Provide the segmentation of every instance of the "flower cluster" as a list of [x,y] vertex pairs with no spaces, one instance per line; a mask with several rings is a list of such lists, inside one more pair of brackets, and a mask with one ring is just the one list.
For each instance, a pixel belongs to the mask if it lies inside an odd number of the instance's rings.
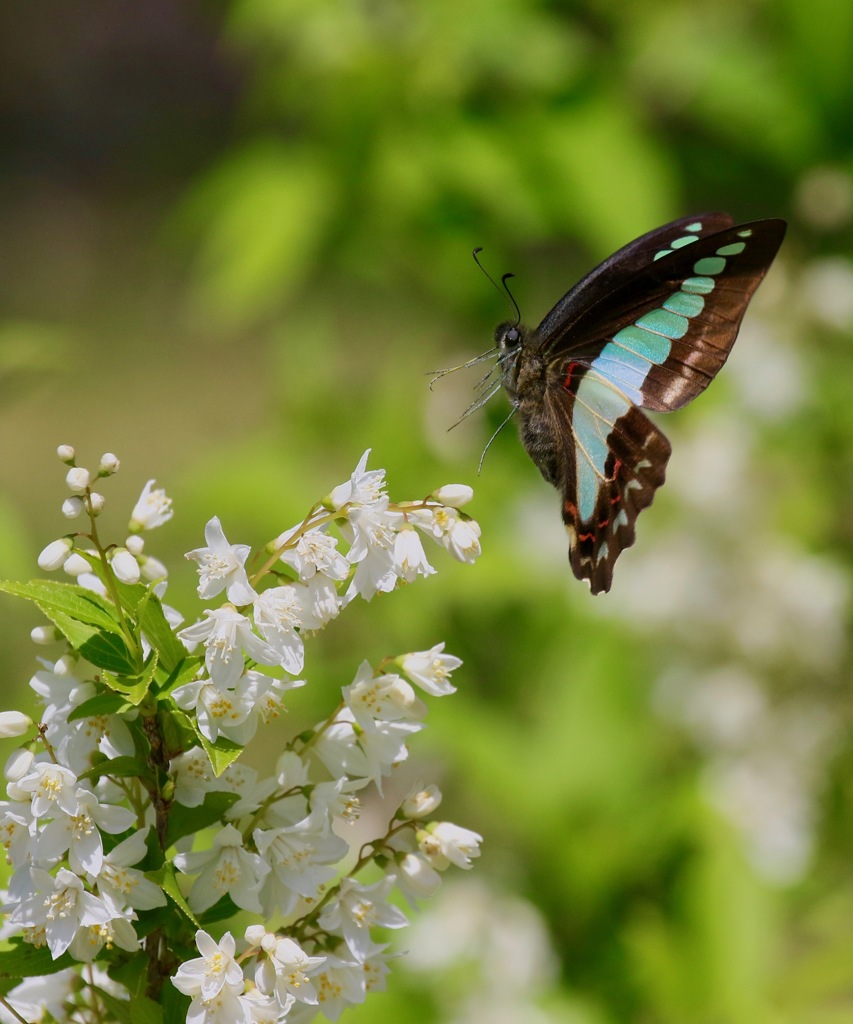
[[[110,1020],[109,1003],[144,990],[153,1007],[166,983],[178,990],[187,1022],[304,1022],[320,1012],[330,1019],[384,984],[389,953],[379,929],[402,929],[409,921],[392,899],[396,889],[410,905],[433,894],[450,864],[467,869],[479,852],[479,835],[433,817],[442,797],[435,786],[416,786],[392,816],[383,834],[353,852],[344,837],[372,783],[381,795],[384,780],[408,755],[408,739],[423,728],[426,705],[416,692],[440,697],[455,692],[450,675],[462,663],[442,645],[358,666],[331,714],[286,742],[271,776],[263,777],[237,760],[260,726],[280,714],[284,693],[304,685],[305,641],[360,596],[366,600],[433,572],[421,538],[430,538],[460,561],[472,562],[479,553],[479,527],[458,509],[472,496],[468,487],[448,486],[419,501],[391,503],[381,470],[366,470],[367,452],[350,478],[252,558],[248,545],[229,544],[218,518],[207,522],[204,546],[186,555],[198,565],[200,598],[222,601],[184,629],[182,615],[161,602],[167,586],[167,567],[145,553],[141,533],[164,524],[172,515],[171,501],[149,481],[132,513],[124,546],[105,545],[96,526],[105,502],[91,482],[120,468],[115,455],[104,455],[97,474],[76,466],[73,449],[62,445],[58,455],[69,467],[64,515],[89,519],[89,529],[50,543],[38,559],[43,570],[63,569],[75,582],[5,583],[0,588],[34,602],[52,623],[32,632],[37,643],[64,642],[60,656],[42,661],[30,684],[44,706],[38,726],[20,712],[0,712],[0,736],[31,735],[6,763],[7,798],[0,807],[0,831],[13,872],[4,908],[13,945],[47,947],[51,958],[89,964],[86,986],[53,974],[52,992],[66,1020]],[[6,1000],[20,1012],[29,1012],[38,962]],[[239,913],[256,917],[239,939],[216,925]]]

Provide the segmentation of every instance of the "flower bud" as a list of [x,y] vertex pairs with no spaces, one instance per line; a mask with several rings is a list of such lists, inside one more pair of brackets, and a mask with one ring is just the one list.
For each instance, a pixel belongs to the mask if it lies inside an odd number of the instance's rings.
[[31,630],[30,637],[33,642],[40,645],[46,645],[54,642],[59,639],[61,635],[54,625],[44,625],[35,627]]
[[42,551],[38,557],[38,565],[44,571],[53,571],[59,568],[63,565],[73,548],[73,544],[70,538],[64,537],[49,543]]
[[432,784],[426,787],[416,786],[409,794],[403,802],[400,809],[404,817],[411,819],[422,819],[432,814],[438,807],[442,798],[442,794],[436,785]]
[[77,517],[85,510],[85,504],[79,496],[73,496],[64,500],[61,507],[62,514],[67,518],[72,519]]
[[440,886],[442,880],[440,874],[432,867],[426,861],[423,857],[413,853],[407,853],[397,865],[399,883],[402,889],[416,898],[429,898],[434,895]]
[[462,484],[450,484],[440,487],[430,496],[442,504],[451,507],[458,508],[472,500],[474,492],[470,486]]
[[0,711],[0,739],[12,738],[20,736],[27,732],[34,724],[32,719],[21,712],[12,710],[13,711]]
[[140,569],[139,564],[136,559],[130,552],[125,549],[118,549],[114,554],[111,560],[111,566],[117,578],[122,582],[129,584],[134,584],[138,582],[140,577]]
[[145,539],[137,534],[134,534],[127,537],[125,544],[128,551],[136,557],[140,556],[142,554],[145,543]]
[[105,504],[105,499],[103,495],[97,492],[91,492],[89,498],[89,503],[92,515],[97,516],[102,512]]
[[84,493],[90,484],[90,474],[88,470],[82,467],[73,467],[68,472],[66,476],[66,484],[73,493],[80,494]]
[[143,577],[148,581],[163,580],[168,576],[168,569],[164,564],[154,557],[143,555],[140,560],[141,572]]
[[101,456],[99,468],[99,474],[104,476],[114,474],[120,467],[120,461],[115,454],[108,452]]
[[[7,759],[4,769],[4,776],[10,784],[17,782],[29,773],[35,759],[34,753],[26,748],[17,748]],[[10,798],[15,799],[11,792],[7,793]],[[25,793],[23,799],[30,799]]]
[[69,465],[73,464],[75,457],[75,450],[73,446],[69,445],[59,445],[57,449],[57,455],[60,460],[61,461]]
[[66,560],[63,566],[63,571],[70,576],[77,578],[84,573],[91,572],[91,565],[83,556],[74,551]]

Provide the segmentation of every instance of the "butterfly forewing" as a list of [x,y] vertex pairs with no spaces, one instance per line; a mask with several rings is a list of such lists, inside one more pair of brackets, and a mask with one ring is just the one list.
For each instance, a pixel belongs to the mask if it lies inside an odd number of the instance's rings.
[[583,278],[557,303],[540,324],[537,333],[553,345],[571,331],[580,315],[596,307],[599,301],[608,299],[615,289],[633,279],[635,275],[664,255],[683,247],[698,238],[721,231],[734,223],[729,214],[716,212],[681,218],[646,234],[624,246]]

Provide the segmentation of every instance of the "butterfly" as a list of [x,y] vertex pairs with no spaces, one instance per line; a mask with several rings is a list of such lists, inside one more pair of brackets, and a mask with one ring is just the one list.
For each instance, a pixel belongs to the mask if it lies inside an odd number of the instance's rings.
[[562,515],[569,537],[569,560],[576,578],[588,581],[593,594],[609,591],[618,554],[635,542],[635,520],[663,483],[671,448],[665,436],[641,410],[668,412],[681,408],[702,393],[725,363],[750,300],[777,253],[787,228],[784,220],[770,219],[736,225],[726,213],[708,213],[679,219],[639,237],[608,258],[564,295],[534,331],[516,323],[502,323],[494,332],[501,382],[517,415],[521,442],[541,473],[562,494]]

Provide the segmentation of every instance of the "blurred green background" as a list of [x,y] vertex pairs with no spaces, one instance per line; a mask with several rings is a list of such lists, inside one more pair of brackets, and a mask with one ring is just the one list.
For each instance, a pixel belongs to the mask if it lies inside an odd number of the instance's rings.
[[[608,1024],[834,1024],[853,1020],[853,760],[849,625],[853,556],[853,7],[848,0],[560,2],[553,0],[225,0],[207,3],[30,0],[0,8],[0,291],[0,576],[32,577],[38,551],[61,531],[62,469],[52,453],[59,442],[75,444],[85,465],[112,449],[124,466],[107,487],[107,519],[118,540],[141,484],[152,476],[175,497],[177,515],[147,546],[172,566],[171,601],[194,617],[194,572],[181,553],[200,544],[204,520],[218,513],[232,542],[266,543],[349,473],[369,445],[396,498],[413,498],[446,481],[474,483],[485,554],[474,569],[434,554],[439,576],[350,611],[308,646],[307,687],[259,756],[272,761],[285,733],[321,713],[360,661],[445,642],[465,660],[456,698],[435,703],[406,777],[441,778],[446,816],[485,835],[476,872],[454,880],[408,936],[389,991],[349,1017],[350,1021]],[[706,397],[663,424],[674,445],[667,485],[639,521],[639,543],[619,560],[612,594],[595,599],[570,575],[556,498],[524,455],[511,427],[498,436],[476,480],[481,447],[507,412],[502,396],[450,433],[478,375],[453,374],[428,390],[428,372],[484,351],[506,308],[469,259],[476,244],[496,275],[512,268],[525,321],[534,324],[579,276],[623,243],[670,218],[721,208],[742,220],[783,215],[792,224],[781,255],[755,299],[729,365]],[[3,599],[2,668],[9,708],[26,699],[32,613]]]

